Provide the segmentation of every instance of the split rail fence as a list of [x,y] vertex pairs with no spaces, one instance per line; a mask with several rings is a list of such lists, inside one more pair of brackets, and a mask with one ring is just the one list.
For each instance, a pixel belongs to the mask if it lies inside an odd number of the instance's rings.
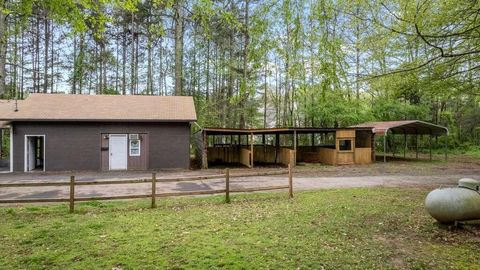
[[[151,198],[151,207],[155,209],[157,198],[162,197],[187,196],[196,195],[208,195],[225,193],[225,199],[226,203],[230,203],[230,193],[234,193],[249,192],[288,189],[289,197],[293,198],[293,178],[291,165],[289,165],[287,170],[282,170],[270,172],[264,172],[230,175],[229,169],[225,169],[225,173],[205,176],[198,176],[179,178],[165,178],[157,179],[156,173],[152,173],[151,178],[120,180],[110,180],[100,181],[96,180],[88,181],[75,181],[75,176],[71,176],[69,182],[41,182],[19,183],[8,183],[0,184],[0,188],[25,187],[41,187],[64,186],[69,186],[69,198],[54,198],[14,199],[0,200],[0,204],[13,203],[44,203],[69,202],[69,211],[74,213],[75,202],[89,201],[112,200],[137,199],[144,198]],[[104,185],[133,184],[140,184],[151,183],[151,194],[113,196],[91,197],[75,197],[75,188],[79,186]],[[219,179],[225,178],[225,189],[220,189],[182,192],[168,193],[157,193],[157,184],[173,182],[188,182]],[[277,175],[283,175],[288,173],[288,185],[284,185],[257,187],[237,189],[230,189],[230,179],[234,178]]]

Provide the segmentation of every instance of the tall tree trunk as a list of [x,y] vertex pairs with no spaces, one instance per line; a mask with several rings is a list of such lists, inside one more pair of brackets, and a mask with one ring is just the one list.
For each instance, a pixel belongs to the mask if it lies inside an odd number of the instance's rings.
[[55,80],[54,72],[54,68],[55,64],[54,59],[55,56],[54,49],[55,51],[54,40],[55,42],[54,37],[54,24],[52,23],[50,23],[50,27],[51,39],[50,37],[51,42],[50,49],[51,47],[50,58],[50,63],[51,61],[50,70],[51,77],[50,82],[50,92],[53,93],[54,91],[54,78]]
[[126,71],[127,51],[127,33],[125,28],[123,28],[122,39],[122,82],[121,89],[122,95],[126,95]]
[[77,71],[78,73],[76,62],[77,64],[77,46],[78,48],[77,41],[77,35],[74,35],[73,40],[73,67],[72,84],[71,93],[74,94],[76,94],[77,76]]
[[34,66],[34,85],[33,83],[34,92],[38,93],[40,88],[40,82],[39,84],[40,79],[39,70],[40,60],[39,62],[40,54],[40,19],[38,13],[36,16],[36,21],[35,28],[36,26],[35,37]]
[[209,99],[209,92],[210,72],[210,39],[208,39],[207,42],[207,50],[206,67],[206,86],[205,90],[206,94],[206,100],[208,103]]
[[178,0],[180,1],[175,1],[174,7],[175,11],[174,19],[175,23],[175,95],[179,96],[183,94],[183,49],[184,45],[183,36],[184,36],[183,29],[184,18],[183,11],[183,0]]
[[106,45],[105,42],[107,41],[102,39],[101,44],[101,55],[100,53],[101,60],[102,78],[101,82],[102,82],[101,89],[102,93],[109,88],[107,84],[107,72],[106,49]]
[[10,90],[11,92],[11,97],[15,99],[16,99],[17,95],[17,88],[18,68],[18,38],[17,23],[17,19],[13,18],[14,25],[13,26],[14,32],[13,55],[13,67],[12,65],[13,71],[13,77]]
[[118,37],[116,38],[115,47],[115,93],[119,94],[119,50],[118,41]]
[[79,53],[78,60],[78,64],[77,68],[78,70],[77,74],[79,83],[78,92],[80,94],[82,94],[83,91],[84,75],[83,63],[85,51],[85,36],[82,32],[80,35]]
[[133,95],[135,94],[135,80],[136,82],[135,73],[135,27],[134,14],[132,11],[131,18],[131,73],[131,77],[130,94]]
[[152,95],[153,95],[153,86],[152,65],[152,43],[150,39],[150,37],[148,37],[147,46],[147,94]]
[[163,72],[164,74],[163,67],[163,42],[162,38],[160,38],[159,45],[159,53],[158,51],[159,59],[159,74],[158,81],[159,95],[165,95],[163,88],[163,81],[164,83],[163,76]]
[[268,73],[267,68],[268,60],[267,56],[265,56],[264,71],[264,111],[263,116],[264,128],[267,128],[267,96],[268,92],[267,83],[267,77]]
[[19,98],[22,99],[23,99],[24,93],[24,64],[25,66],[24,59],[24,37],[24,30],[22,27],[21,32],[21,57],[20,55],[21,68],[20,87],[20,93]]
[[50,37],[49,28],[49,21],[47,17],[47,13],[48,12],[44,11],[44,42],[45,40],[44,47],[44,59],[43,78],[44,76],[43,83],[43,93],[47,93],[48,91],[48,72],[49,52]]
[[7,30],[7,17],[5,13],[4,14],[5,8],[5,4],[6,0],[0,0],[0,97],[3,96],[6,90],[6,55],[7,39],[8,35]]
[[244,34],[243,59],[243,66],[242,83],[243,85],[241,93],[240,102],[240,128],[245,128],[246,124],[245,108],[245,104],[248,98],[248,93],[249,89],[248,82],[248,48],[250,39],[249,32],[249,0],[245,0],[245,10],[244,17],[245,17],[243,33]]
[[[356,72],[355,76],[356,82],[355,80],[356,97],[358,101],[360,98],[360,20],[357,19],[355,33],[355,64]],[[357,16],[359,16],[359,6],[358,8],[357,6],[356,11]]]
[[135,36],[135,93],[138,94],[139,94],[139,77],[138,73],[139,59],[139,36],[137,33]]

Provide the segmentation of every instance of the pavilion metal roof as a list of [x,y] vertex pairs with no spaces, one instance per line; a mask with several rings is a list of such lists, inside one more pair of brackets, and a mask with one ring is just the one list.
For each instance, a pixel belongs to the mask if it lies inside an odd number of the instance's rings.
[[303,127],[292,127],[272,128],[250,129],[225,128],[216,128],[209,127],[201,129],[201,131],[205,132],[210,135],[231,135],[254,134],[292,134],[294,131],[298,134],[323,133],[337,132],[337,130],[344,129],[349,130],[347,129],[362,130],[372,130],[369,128],[355,128],[351,127],[343,128],[325,128]]
[[401,121],[393,121],[373,122],[369,122],[351,126],[353,128],[372,128],[372,132],[379,136],[384,136],[388,133],[399,134],[407,134],[430,135],[448,135],[448,129],[442,126],[418,120],[405,120]]

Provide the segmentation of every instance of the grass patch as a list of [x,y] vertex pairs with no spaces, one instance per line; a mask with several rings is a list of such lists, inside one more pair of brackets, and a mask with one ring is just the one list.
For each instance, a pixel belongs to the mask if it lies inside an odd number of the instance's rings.
[[480,228],[475,223],[453,232],[436,224],[424,210],[423,203],[427,191],[415,189],[365,188],[303,192],[296,193],[295,198],[289,201],[285,193],[246,194],[233,196],[231,204],[224,204],[221,196],[159,200],[157,209],[148,209],[149,200],[140,200],[124,202],[100,202],[79,204],[75,214],[67,214],[67,205],[57,205],[0,209],[0,269],[111,269],[116,266],[125,269],[182,269],[186,268],[207,269],[223,268],[246,269],[300,269],[405,268],[478,268],[480,240]]

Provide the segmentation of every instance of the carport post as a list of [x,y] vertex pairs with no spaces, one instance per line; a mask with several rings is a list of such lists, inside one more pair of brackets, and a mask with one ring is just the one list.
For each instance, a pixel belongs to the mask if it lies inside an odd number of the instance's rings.
[[250,134],[251,139],[250,144],[250,148],[251,164],[251,168],[253,168],[254,164],[254,142],[253,133]]
[[407,135],[408,134],[404,133],[404,146],[403,157],[406,158],[407,141]]
[[432,136],[430,133],[429,140],[429,145],[430,161],[432,161]]
[[386,158],[387,146],[387,142],[386,144],[387,140],[387,132],[385,132],[384,139],[384,148],[383,146],[384,150],[383,148],[384,154],[383,154],[384,156],[384,162],[386,162]]
[[446,134],[445,145],[445,161],[449,160],[448,159],[448,134]]
[[418,159],[418,134],[415,134],[415,147],[416,155],[416,159]]
[[391,144],[392,148],[392,155],[394,159],[395,157],[395,149],[396,151],[395,138],[396,138],[395,133],[392,133],[392,146]]
[[293,137],[294,145],[294,162],[293,166],[297,165],[296,164],[297,158],[297,132],[298,131],[294,130],[294,139]]

